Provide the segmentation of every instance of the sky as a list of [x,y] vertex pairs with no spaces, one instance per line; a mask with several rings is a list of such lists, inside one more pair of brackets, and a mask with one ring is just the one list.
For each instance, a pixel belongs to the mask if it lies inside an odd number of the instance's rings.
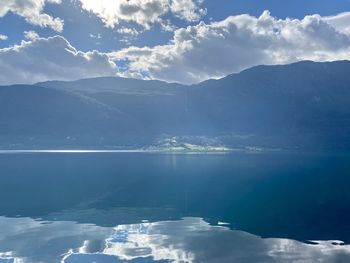
[[165,0],[0,0],[0,85],[23,83],[29,84],[49,80],[73,80],[92,77],[111,76],[161,80],[189,84],[197,83],[212,78],[219,78],[258,65],[287,64],[303,60],[328,61],[350,59],[350,0]]

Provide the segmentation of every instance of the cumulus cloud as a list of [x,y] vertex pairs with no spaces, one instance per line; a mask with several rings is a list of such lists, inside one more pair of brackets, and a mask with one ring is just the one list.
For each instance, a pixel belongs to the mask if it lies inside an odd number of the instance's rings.
[[127,76],[135,76],[187,83],[195,83],[210,78],[218,78],[260,64],[283,64],[303,60],[326,61],[345,59],[350,59],[350,39],[349,30],[350,12],[331,17],[322,17],[318,15],[307,16],[302,19],[278,19],[270,15],[266,10],[259,18],[245,14],[236,16],[231,16],[222,21],[207,24],[202,22],[197,25],[178,29],[174,32],[174,37],[168,44],[151,47],[138,47],[132,46],[110,54],[110,57],[116,61],[121,61],[128,64],[128,68],[123,74]]
[[[302,60],[329,61],[344,59],[350,59],[350,12],[328,17],[322,17],[318,15],[307,16],[302,19],[276,19],[267,11],[258,17],[247,15],[230,16],[224,20],[207,24],[203,22],[184,28],[175,29],[173,38],[168,44],[149,47],[140,47],[132,46],[108,54],[96,51],[84,52],[77,50],[65,39],[59,36],[47,38],[41,38],[33,31],[28,31],[24,33],[26,40],[19,45],[0,49],[0,84],[23,83],[30,83],[52,79],[69,80],[82,78],[112,75],[180,82],[189,84],[199,82],[211,78],[218,78],[260,64],[284,64]],[[128,37],[136,37],[139,32],[130,27],[120,27],[117,31],[125,36],[121,41],[128,42]],[[99,38],[98,34],[90,36]],[[119,63],[122,67],[116,68]],[[138,2],[130,0],[133,4]]]
[[172,0],[170,4],[170,8],[174,15],[181,19],[189,21],[198,21],[202,16],[206,15],[207,11],[206,9],[199,8],[198,3],[195,2],[191,0]]
[[8,39],[8,36],[6,35],[0,34],[0,41],[3,41]]
[[82,8],[97,15],[104,23],[108,27],[113,28],[121,22],[131,22],[139,25],[148,30],[153,24],[157,23],[162,25],[165,23],[163,16],[169,13],[169,12],[181,19],[192,22],[193,21],[198,21],[207,11],[199,7],[200,3],[193,0],[122,0],[118,1],[112,0],[78,0],[81,2]]
[[34,40],[40,37],[39,36],[35,31],[24,31],[24,35],[25,39],[30,40]]
[[341,32],[346,32],[344,33],[350,34],[350,12],[344,12],[346,13],[342,13],[336,16],[332,16],[326,17],[324,19],[325,21],[333,26],[338,30]]
[[58,18],[54,18],[48,14],[43,12],[45,4],[48,3],[60,4],[63,0],[13,0],[9,1],[5,0],[6,1],[1,1],[0,8],[0,17],[4,17],[7,13],[11,12],[22,17],[24,17],[27,22],[34,25],[42,27],[49,27],[58,32],[62,32],[64,23],[62,19]]
[[82,78],[116,75],[117,71],[117,66],[109,58],[106,54],[96,51],[84,52],[76,50],[66,39],[60,36],[45,38],[35,38],[30,41],[22,41],[21,45],[16,45],[8,48],[0,49],[0,84],[3,85],[18,83],[33,83],[41,81],[57,79],[58,80],[72,80]]

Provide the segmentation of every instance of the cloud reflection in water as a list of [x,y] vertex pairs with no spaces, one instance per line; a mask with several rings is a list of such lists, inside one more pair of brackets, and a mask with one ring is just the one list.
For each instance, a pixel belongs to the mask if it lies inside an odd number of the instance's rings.
[[185,218],[181,220],[150,223],[146,222],[137,224],[121,225],[114,227],[104,227],[88,224],[80,224],[69,221],[40,221],[29,218],[14,218],[0,217],[0,263],[22,263],[59,262],[63,263],[90,262],[241,262],[350,262],[350,245],[345,245],[338,241],[321,241],[306,243],[292,240],[275,238],[263,238],[241,231],[233,231],[226,227],[220,226],[212,226],[200,218]]

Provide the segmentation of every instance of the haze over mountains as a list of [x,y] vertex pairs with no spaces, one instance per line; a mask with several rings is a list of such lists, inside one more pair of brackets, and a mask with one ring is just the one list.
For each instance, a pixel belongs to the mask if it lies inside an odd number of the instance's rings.
[[176,140],[196,144],[211,144],[234,147],[297,148],[346,148],[350,146],[350,61],[319,63],[305,61],[289,65],[277,66],[258,66],[218,80],[209,80],[196,85],[188,86],[157,81],[149,81],[111,77],[79,80],[70,82],[52,81],[30,85],[0,86],[0,148],[49,148],[53,147],[72,148],[86,147],[95,148],[113,147],[120,148],[137,148],[161,143],[168,138],[176,145]]

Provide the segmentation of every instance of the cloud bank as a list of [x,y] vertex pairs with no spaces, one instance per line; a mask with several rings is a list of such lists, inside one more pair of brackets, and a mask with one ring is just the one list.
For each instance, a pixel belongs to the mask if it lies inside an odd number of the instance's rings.
[[322,17],[318,15],[307,16],[302,19],[276,19],[266,10],[259,18],[245,14],[226,18],[225,20],[208,24],[201,22],[197,25],[178,29],[174,32],[174,37],[168,44],[151,47],[137,47],[133,46],[109,54],[116,61],[122,61],[128,63],[128,68],[123,74],[127,76],[145,76],[149,78],[186,83],[195,83],[211,78],[218,78],[260,64],[285,64],[302,60],[327,61],[345,59],[350,59],[350,12],[331,17]]
[[71,80],[83,78],[105,76],[115,75],[117,71],[117,66],[111,61],[107,55],[96,51],[84,52],[76,50],[66,39],[60,36],[56,36],[47,38],[41,38],[31,32],[26,32],[27,37],[31,41],[22,41],[21,45],[17,45],[8,48],[0,49],[0,83],[3,85],[18,83],[33,83],[41,81],[57,79],[58,80]]
[[[117,75],[127,77],[154,79],[190,84],[199,82],[210,78],[217,78],[261,64],[285,64],[303,60],[323,61],[350,60],[350,12],[330,17],[322,17],[318,15],[307,16],[302,19],[276,19],[266,10],[261,16],[257,17],[246,15],[231,16],[222,21],[214,22],[208,24],[201,22],[196,25],[175,30],[172,40],[168,44],[149,47],[141,47],[131,46],[127,48],[107,53],[97,51],[83,52],[76,49],[64,38],[60,36],[41,38],[33,31],[25,32],[26,41],[11,47],[0,49],[0,84],[27,83],[56,79],[63,80],[73,80],[82,78]],[[121,31],[127,35],[130,30],[136,34],[132,29],[120,27]]]
[[54,18],[48,14],[43,12],[45,4],[50,3],[56,4],[60,4],[63,0],[7,0],[1,1],[0,8],[0,18],[4,16],[8,13],[11,12],[24,18],[29,23],[36,26],[45,27],[49,27],[58,32],[62,32],[64,23],[62,19],[58,18]]

